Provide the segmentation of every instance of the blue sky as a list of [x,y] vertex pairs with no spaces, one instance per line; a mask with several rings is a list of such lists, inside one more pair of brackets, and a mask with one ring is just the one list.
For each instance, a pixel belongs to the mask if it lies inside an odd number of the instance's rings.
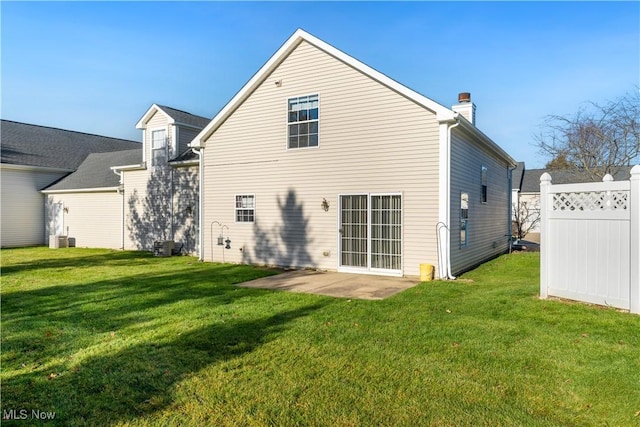
[[136,140],[142,137],[134,125],[154,102],[208,117],[215,115],[297,28],[301,28],[412,89],[448,107],[456,103],[458,92],[470,92],[477,107],[477,126],[518,160],[525,161],[528,168],[544,167],[546,160],[534,145],[534,135],[539,132],[546,114],[574,114],[589,101],[606,102],[638,88],[640,76],[640,2],[165,2],[1,2],[1,118]]

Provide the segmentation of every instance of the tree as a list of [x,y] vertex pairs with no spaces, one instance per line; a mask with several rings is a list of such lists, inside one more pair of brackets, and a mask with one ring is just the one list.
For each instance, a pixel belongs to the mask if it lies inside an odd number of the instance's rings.
[[546,169],[561,170],[566,170],[571,168],[571,163],[568,161],[567,156],[564,152],[560,152],[544,166]]
[[540,221],[540,212],[539,203],[536,201],[521,201],[521,202],[513,204],[513,210],[512,233],[519,240],[524,238],[527,234],[536,229]]
[[592,102],[573,116],[550,115],[545,118],[544,129],[536,138],[538,147],[551,158],[548,166],[565,169],[584,174],[594,180],[599,180],[608,173],[613,174],[618,167],[632,165],[640,160],[640,94],[637,90],[626,94],[615,100],[602,105]]

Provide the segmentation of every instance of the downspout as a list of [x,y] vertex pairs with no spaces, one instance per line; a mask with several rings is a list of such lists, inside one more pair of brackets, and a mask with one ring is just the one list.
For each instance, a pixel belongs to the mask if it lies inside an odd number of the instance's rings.
[[119,183],[120,185],[118,191],[121,195],[121,224],[121,249],[124,250],[124,226],[125,228],[124,222],[125,218],[124,197],[123,175],[123,171],[119,171],[116,169],[112,169],[114,173],[119,177]]
[[199,177],[198,200],[198,260],[202,263],[204,260],[204,240],[203,215],[204,206],[203,199],[204,176],[202,147],[197,149],[192,147],[193,152],[198,155],[199,159]]
[[174,197],[175,193],[174,182],[174,168],[169,165],[170,171],[170,239],[167,240],[175,240],[175,229],[174,225],[175,221],[174,212]]
[[[517,167],[517,165],[512,167],[508,167],[508,195],[507,222],[507,235],[509,243],[508,248],[510,254],[513,232],[512,226],[513,220],[513,178],[512,173]],[[518,207],[515,209],[519,209],[519,205]]]
[[[447,222],[451,222],[451,210],[450,208],[451,198],[451,139],[452,129],[460,125],[459,120],[457,122],[458,114],[457,112],[454,117],[456,122],[447,128],[446,156],[447,180],[446,202],[447,210]],[[445,247],[446,259],[446,279],[453,280],[457,279],[452,275],[451,268],[451,227],[447,228]]]

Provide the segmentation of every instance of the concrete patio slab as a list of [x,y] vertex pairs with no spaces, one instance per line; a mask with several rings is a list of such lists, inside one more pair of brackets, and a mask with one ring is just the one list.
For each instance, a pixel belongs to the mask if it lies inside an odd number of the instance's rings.
[[380,300],[396,294],[419,283],[418,278],[394,277],[321,271],[305,270],[295,270],[238,284],[235,286],[307,293],[344,298],[375,300]]

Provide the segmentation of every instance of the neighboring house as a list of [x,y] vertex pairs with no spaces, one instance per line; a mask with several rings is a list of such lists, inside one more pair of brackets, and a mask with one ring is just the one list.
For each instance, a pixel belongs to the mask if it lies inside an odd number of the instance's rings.
[[155,240],[173,240],[184,245],[186,252],[192,253],[197,250],[198,240],[199,159],[188,146],[195,136],[209,123],[210,119],[168,107],[153,104],[135,126],[143,131],[143,150],[142,165],[127,165],[114,168],[116,172],[121,172],[127,213],[124,249],[151,249]]
[[[85,247],[114,248],[122,248],[125,212],[123,208],[123,193],[119,176],[111,169],[111,165],[140,164],[143,150],[139,149],[106,153],[91,153],[76,171],[42,191],[46,196],[47,228],[54,234],[63,234],[73,238],[76,246]],[[62,233],[54,230],[64,230]]]
[[137,150],[90,155],[76,171],[43,191],[47,196],[48,228],[55,229],[57,224],[63,223],[64,234],[74,238],[77,246],[152,250],[155,241],[172,240],[183,245],[183,250],[188,253],[195,252],[197,247],[198,189],[198,158],[187,145],[200,130],[208,123],[209,119],[164,106],[153,104],[136,125],[143,133],[142,143]]
[[457,274],[507,250],[511,223],[511,193],[510,172],[517,162],[475,126],[475,108],[468,93],[459,94],[459,103],[450,109],[402,85],[302,30],[297,30],[268,61],[195,138],[191,146],[200,153],[203,188],[201,201],[203,205],[200,256],[203,260],[224,261],[393,275],[419,275],[421,263],[434,264],[439,278]]
[[[39,191],[77,170],[89,154],[133,149],[140,147],[139,143],[132,141],[6,120],[0,120],[1,163],[0,167],[1,195],[1,247],[12,247],[40,245],[47,243],[49,231],[45,226],[45,197]],[[62,224],[58,224],[57,234],[64,234],[65,230]]]
[[[522,213],[526,212],[526,215],[530,218],[523,218],[530,222],[535,220],[535,224],[530,230],[524,239],[536,242],[540,242],[540,178],[545,172],[551,175],[553,184],[569,184],[576,183],[593,182],[598,180],[587,174],[572,171],[553,169],[536,169],[526,170],[523,162],[522,167],[523,172],[522,179],[518,192],[514,179],[513,186],[513,191],[518,193],[518,198],[514,198],[514,212],[517,208]],[[614,181],[627,180],[630,178],[630,174],[631,166],[618,168],[613,175]]]
[[[511,186],[512,194],[512,200],[513,208],[519,204],[519,197],[524,177],[525,167],[525,162],[518,162],[516,166],[512,171],[512,188]],[[512,219],[515,220],[515,213],[512,208]]]

